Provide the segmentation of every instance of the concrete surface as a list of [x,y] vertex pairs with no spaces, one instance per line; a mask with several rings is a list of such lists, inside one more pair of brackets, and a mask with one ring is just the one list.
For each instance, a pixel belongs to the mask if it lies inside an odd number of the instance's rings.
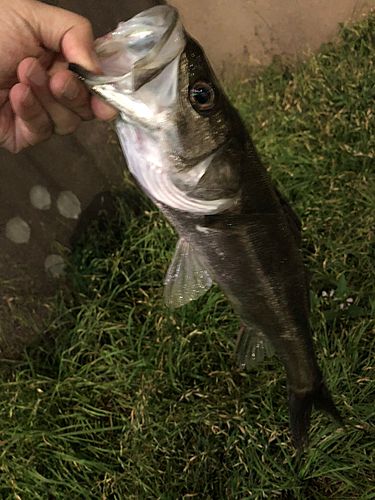
[[84,123],[76,134],[70,137],[56,137],[17,156],[0,151],[0,247],[1,255],[0,272],[0,359],[14,350],[14,346],[31,337],[41,328],[41,317],[46,318],[50,309],[49,298],[61,283],[60,271],[62,256],[68,255],[73,236],[101,209],[109,205],[112,193],[118,190],[122,183],[122,173],[125,163],[116,145],[115,133],[102,123]]
[[[13,357],[38,334],[42,334],[50,316],[51,298],[57,289],[63,286],[63,278],[60,274],[62,257],[68,254],[75,238],[96,215],[98,211],[111,205],[112,194],[121,190],[125,162],[119,149],[115,135],[108,124],[93,122],[82,124],[79,130],[69,137],[53,137],[47,142],[15,155],[0,149],[0,316],[0,359]],[[156,4],[158,0],[140,0],[128,2],[121,0],[108,0],[104,9],[102,0],[50,0],[46,3],[69,9],[90,18],[93,24],[95,35],[99,36],[112,29],[120,21]]]
[[170,0],[170,3],[179,8],[187,28],[196,39],[201,42],[216,70],[228,77],[238,72],[242,73],[270,63],[275,55],[295,59],[318,49],[322,43],[332,40],[337,33],[339,23],[357,19],[364,13],[375,7],[375,0],[204,0]]

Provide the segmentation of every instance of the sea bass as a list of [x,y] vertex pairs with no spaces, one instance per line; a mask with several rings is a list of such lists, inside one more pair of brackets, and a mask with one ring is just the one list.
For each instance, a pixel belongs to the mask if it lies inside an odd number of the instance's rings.
[[178,307],[201,296],[215,282],[221,287],[244,323],[237,341],[236,354],[240,367],[244,368],[274,350],[286,368],[289,396],[290,428],[295,445],[301,449],[306,441],[313,406],[326,411],[339,420],[340,416],[326,387],[315,356],[309,322],[309,293],[306,275],[300,251],[300,223],[292,209],[273,185],[238,114],[225,95],[199,44],[185,32],[177,11],[172,7],[163,5],[152,8],[119,25],[114,32],[97,41],[96,49],[104,75],[94,75],[74,64],[69,67],[83,79],[89,88],[119,110],[117,133],[130,170],[142,188],[166,216],[181,237],[165,280],[165,299],[169,306]]

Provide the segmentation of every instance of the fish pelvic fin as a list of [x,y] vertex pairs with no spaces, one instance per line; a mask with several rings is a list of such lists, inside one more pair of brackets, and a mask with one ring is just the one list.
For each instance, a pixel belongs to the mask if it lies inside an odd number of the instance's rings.
[[178,308],[198,298],[206,292],[211,286],[213,282],[203,259],[186,239],[182,238],[178,241],[174,257],[167,272],[164,282],[164,301],[167,306],[171,308]]
[[322,380],[318,387],[312,391],[302,394],[289,390],[289,418],[293,444],[300,452],[305,448],[308,443],[308,433],[310,425],[312,409],[315,408],[332,416],[339,424],[344,425],[343,419],[336,407],[331,395],[324,382]]
[[235,350],[235,355],[236,361],[240,369],[248,369],[254,367],[268,357],[272,356],[274,353],[273,347],[266,337],[258,330],[254,327],[243,325],[240,329],[237,339]]

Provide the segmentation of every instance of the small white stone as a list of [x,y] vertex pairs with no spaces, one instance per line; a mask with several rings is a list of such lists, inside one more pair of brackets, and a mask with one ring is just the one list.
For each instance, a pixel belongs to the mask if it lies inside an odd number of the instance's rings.
[[23,244],[28,243],[31,234],[31,230],[29,224],[20,217],[16,217],[9,220],[6,225],[5,232],[8,239],[14,243],[19,244]]
[[64,275],[65,273],[65,263],[63,257],[60,255],[55,254],[51,254],[45,259],[44,268],[45,266],[45,271],[53,277],[58,278]]
[[51,196],[48,190],[44,186],[38,185],[34,185],[31,189],[29,194],[31,203],[36,209],[43,210],[49,210],[51,206]]
[[62,191],[58,197],[57,202],[57,207],[60,214],[65,217],[71,219],[77,219],[81,213],[81,204],[78,198],[73,192],[69,191]]

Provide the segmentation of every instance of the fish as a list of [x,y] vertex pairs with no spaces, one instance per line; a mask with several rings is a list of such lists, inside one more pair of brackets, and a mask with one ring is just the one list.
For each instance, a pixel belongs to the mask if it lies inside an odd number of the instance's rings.
[[166,275],[164,297],[167,305],[174,308],[180,307],[201,296],[215,283],[220,287],[241,319],[235,354],[240,369],[247,369],[275,352],[285,368],[288,388],[289,422],[293,444],[300,450],[307,444],[312,408],[323,410],[342,423],[341,416],[326,385],[315,354],[309,319],[309,284],[301,253],[301,224],[293,209],[274,185],[256,150],[242,119],[227,97],[202,48],[186,31],[177,10],[169,5],[160,5],[140,13],[95,43],[103,74],[96,75],[73,63],[69,67],[90,89],[119,111],[116,129],[130,171],[142,189],[175,228],[179,236],[175,254]]

